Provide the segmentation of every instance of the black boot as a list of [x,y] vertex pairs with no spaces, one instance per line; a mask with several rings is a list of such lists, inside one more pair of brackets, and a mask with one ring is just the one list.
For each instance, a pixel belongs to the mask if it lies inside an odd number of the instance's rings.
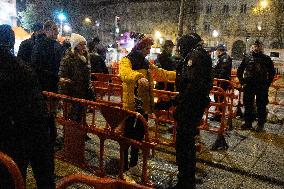
[[245,123],[241,126],[241,130],[251,130],[252,128],[252,123]]
[[255,130],[256,132],[260,132],[264,131],[264,124],[259,124],[258,122],[256,129]]

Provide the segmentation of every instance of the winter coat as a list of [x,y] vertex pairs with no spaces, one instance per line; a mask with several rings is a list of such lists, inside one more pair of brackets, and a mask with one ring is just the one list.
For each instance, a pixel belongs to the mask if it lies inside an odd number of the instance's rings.
[[62,60],[60,66],[59,77],[62,78],[67,79],[70,81],[68,82],[63,82],[59,84],[59,92],[66,95],[78,98],[88,99],[91,100],[95,100],[95,95],[91,84],[90,77],[90,66],[87,58],[82,58],[78,55],[80,54],[75,53],[70,49],[68,49],[65,54],[65,55]]
[[107,74],[109,73],[104,60],[103,57],[96,53],[91,53],[90,55],[91,71],[93,73],[102,73]]
[[143,103],[142,107],[145,112],[149,114],[153,112],[154,104],[153,88],[154,86],[152,74],[156,74],[162,80],[175,80],[175,72],[171,71],[167,71],[157,67],[149,63],[142,55],[137,52],[132,52],[126,57],[122,58],[119,64],[119,73],[122,80],[123,94],[123,107],[130,110],[134,111],[135,109],[134,91],[138,80],[142,78],[146,78],[149,82],[149,88],[144,88],[139,93],[139,97],[142,99]]
[[206,51],[202,47],[198,47],[185,58],[178,62],[176,84],[179,94],[176,99],[177,106],[175,116],[176,121],[183,121],[185,120],[196,111],[200,111],[207,107],[210,101],[209,94],[211,89],[213,85],[212,80],[212,62]]
[[62,57],[63,49],[61,45],[55,40],[49,38],[48,39],[46,35],[42,34],[37,37],[35,45],[34,45],[32,54],[31,59],[31,65],[36,72],[38,76],[39,80],[42,90],[50,91],[53,92],[57,92],[58,75],[60,63]]
[[218,57],[218,61],[216,67],[215,66],[213,73],[214,71],[214,77],[219,79],[223,79],[230,80],[231,78],[232,61],[231,57],[226,53],[224,53]]
[[245,57],[238,68],[237,73],[238,78],[241,84],[246,84],[255,85],[261,87],[269,87],[270,85],[273,81],[275,74],[274,64],[273,63],[270,57],[262,53],[252,53],[250,54],[245,56]]
[[162,51],[162,53],[157,56],[157,62],[160,66],[158,67],[162,67],[161,68],[169,71],[173,71],[176,70],[176,66],[174,61],[171,57],[171,54],[166,52],[167,51]]
[[[29,67],[17,61],[15,57],[7,52],[2,53],[0,48],[0,105],[0,152],[2,147],[1,145],[7,143],[12,146],[17,146],[18,144],[25,145],[30,145],[34,139],[42,138],[43,140],[47,140],[48,132],[46,122],[48,116],[47,107],[41,92],[39,89],[39,84],[36,76]],[[29,144],[22,144],[21,141],[30,142]],[[29,146],[25,147],[29,149]]]
[[32,37],[21,42],[17,56],[20,59],[26,63],[29,64],[31,63],[31,57],[34,45],[35,45],[36,36],[34,34],[31,36]]

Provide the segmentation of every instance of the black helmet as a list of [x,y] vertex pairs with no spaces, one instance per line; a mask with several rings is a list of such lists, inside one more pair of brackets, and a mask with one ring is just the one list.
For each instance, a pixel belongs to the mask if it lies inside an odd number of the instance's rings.
[[182,38],[178,39],[177,46],[177,48],[179,52],[182,57],[186,57],[188,53],[192,51],[198,44],[201,40],[202,41],[201,37],[197,34],[196,33],[192,33],[190,34],[186,34],[180,37]]

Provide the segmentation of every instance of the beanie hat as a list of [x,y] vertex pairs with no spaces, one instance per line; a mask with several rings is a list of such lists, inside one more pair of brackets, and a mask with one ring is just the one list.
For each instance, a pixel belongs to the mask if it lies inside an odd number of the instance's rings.
[[70,41],[72,51],[74,51],[75,47],[81,42],[85,42],[87,43],[86,39],[82,36],[78,34],[74,33],[72,33],[69,41]]
[[220,44],[218,45],[217,45],[215,49],[217,50],[226,51],[227,51],[227,49],[225,45],[224,44]]
[[201,40],[200,36],[199,38],[195,36],[192,34],[186,34],[182,36],[178,39],[177,46],[177,47],[182,57],[186,57],[188,53],[192,51],[198,44]]
[[134,52],[136,50],[141,50],[146,47],[151,46],[154,44],[153,39],[149,37],[145,37],[143,38],[137,42],[137,43],[133,48]]
[[15,41],[15,36],[14,32],[11,27],[10,25],[4,24],[2,25],[0,25],[0,47],[6,47],[10,49],[12,49],[14,47]]
[[42,23],[38,22],[39,23],[35,23],[32,27],[33,28],[31,28],[33,32],[35,32],[43,29],[43,27],[44,27]]

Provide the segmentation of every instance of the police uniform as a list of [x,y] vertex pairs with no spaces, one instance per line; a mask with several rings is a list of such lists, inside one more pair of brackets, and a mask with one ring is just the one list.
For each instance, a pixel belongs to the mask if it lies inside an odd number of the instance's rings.
[[[214,78],[220,79],[231,80],[232,58],[231,60],[231,57],[225,52],[219,56],[218,59],[216,67],[214,69]],[[218,85],[217,86],[222,88],[225,92],[228,89],[229,85],[229,84],[224,82],[220,82],[216,84]],[[213,120],[220,121],[221,115],[217,115],[213,117]],[[214,95],[215,102],[219,101],[218,100],[218,96],[216,95]],[[220,99],[219,97],[220,102],[223,102],[224,98],[225,97],[221,97]],[[222,110],[219,106],[219,111],[222,112]]]
[[192,189],[195,188],[196,153],[195,142],[195,137],[197,133],[197,128],[199,125],[205,109],[208,105],[210,101],[209,97],[209,93],[212,87],[212,79],[211,75],[212,67],[212,62],[206,51],[200,46],[198,46],[191,51],[187,57],[178,62],[177,70],[176,83],[177,90],[179,94],[176,99],[176,111],[174,115],[177,122],[176,152],[176,160],[178,167],[178,183],[175,188],[188,188]]
[[258,119],[258,128],[263,129],[264,124],[266,121],[267,114],[266,110],[266,106],[268,103],[268,93],[269,87],[273,80],[275,73],[274,65],[270,57],[262,53],[257,53],[253,52],[244,58],[237,71],[237,75],[240,82],[243,86],[244,90],[244,96],[243,98],[245,110],[245,125],[242,127],[248,129],[252,128],[252,123],[254,120],[254,100],[256,96],[256,103]]

